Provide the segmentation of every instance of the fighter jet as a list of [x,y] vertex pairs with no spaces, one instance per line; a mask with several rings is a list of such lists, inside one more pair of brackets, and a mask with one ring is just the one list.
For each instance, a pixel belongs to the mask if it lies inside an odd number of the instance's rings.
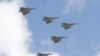
[[44,56],[53,55],[51,54],[50,54],[38,53],[37,56]]
[[64,27],[65,31],[66,30],[70,28],[72,28],[72,26],[77,24],[79,23],[63,23],[62,22],[61,27]]
[[29,12],[33,9],[37,9],[35,8],[28,8],[20,7],[19,13],[20,12],[22,12],[23,15],[25,15],[29,13],[31,13]]
[[66,37],[55,36],[52,36],[51,39],[54,43],[56,43],[60,42],[63,38],[68,38]]
[[44,16],[43,19],[44,22],[45,20],[46,24],[52,23],[50,22],[54,22],[52,21],[56,19],[60,17],[50,17]]

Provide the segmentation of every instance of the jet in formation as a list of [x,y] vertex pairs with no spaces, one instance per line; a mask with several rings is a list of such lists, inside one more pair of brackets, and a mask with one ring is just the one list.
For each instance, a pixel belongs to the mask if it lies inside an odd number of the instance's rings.
[[42,53],[38,53],[37,56],[48,56],[53,54],[48,54]]
[[63,38],[68,38],[66,37],[56,36],[52,36],[51,39],[54,43],[56,43],[60,42]]
[[31,13],[29,12],[33,9],[37,9],[35,8],[28,8],[20,7],[19,13],[20,12],[22,12],[23,15],[25,15],[29,13]]
[[79,23],[63,23],[62,22],[61,27],[64,27],[65,31],[66,30],[70,28],[72,28],[72,26],[77,24]]
[[43,22],[44,20],[46,24],[48,24],[52,22],[56,19],[60,17],[52,17],[44,16],[43,18]]

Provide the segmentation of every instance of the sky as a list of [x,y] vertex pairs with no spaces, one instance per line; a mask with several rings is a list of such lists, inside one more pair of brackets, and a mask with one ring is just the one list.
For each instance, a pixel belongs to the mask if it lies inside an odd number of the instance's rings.
[[[29,28],[32,33],[32,42],[30,46],[29,51],[33,53],[42,52],[53,52],[59,54],[61,56],[100,56],[100,27],[99,23],[100,25],[99,19],[100,21],[100,0],[25,0],[25,6],[31,8],[37,8],[37,9],[32,11],[30,14],[26,15],[26,17],[28,21]],[[55,20],[55,22],[49,24],[45,24],[42,20],[44,16],[55,16],[60,17],[59,19]],[[50,37],[54,35],[61,36],[65,36],[69,38],[63,40],[62,42],[55,44],[50,40]],[[65,30],[61,27],[60,27],[62,22],[77,23],[78,23],[78,25],[74,25],[73,28],[66,30]]]
[[30,36],[31,34],[28,29],[27,25],[27,21],[25,17],[19,12],[19,8],[24,5],[23,4],[22,0],[0,0],[0,56],[30,56],[31,54],[27,51],[27,47],[29,42],[26,43],[26,41],[30,39]]

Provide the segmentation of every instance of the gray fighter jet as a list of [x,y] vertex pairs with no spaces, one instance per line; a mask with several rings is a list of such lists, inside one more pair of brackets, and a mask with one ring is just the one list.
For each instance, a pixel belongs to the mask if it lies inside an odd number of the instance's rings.
[[51,39],[54,43],[56,43],[60,42],[63,38],[68,38],[66,37],[55,36],[52,36]]
[[23,15],[25,15],[29,13],[31,13],[29,12],[33,9],[37,9],[35,8],[28,8],[20,7],[19,13],[20,12],[22,12]]
[[38,53],[37,56],[44,56],[53,55],[51,54],[50,54]]
[[43,19],[44,22],[45,20],[46,24],[52,23],[50,22],[54,22],[52,21],[56,19],[60,17],[50,17],[44,16]]
[[79,23],[63,23],[62,22],[61,27],[64,27],[65,31],[66,30],[70,28],[72,28],[72,26],[77,24]]

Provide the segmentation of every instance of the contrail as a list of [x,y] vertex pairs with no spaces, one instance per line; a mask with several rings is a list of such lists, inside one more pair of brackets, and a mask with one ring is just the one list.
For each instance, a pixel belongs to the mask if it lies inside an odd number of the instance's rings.
[[[27,21],[25,17],[19,12],[19,8],[22,6],[25,6],[23,4],[23,0],[11,0],[9,3],[8,0],[2,0],[4,1],[0,2],[0,53],[3,53],[5,56],[30,56],[30,53],[28,51],[28,45],[29,43],[26,44],[27,40],[31,38],[31,34],[29,30],[27,25]],[[0,55],[1,56],[1,54]]]

